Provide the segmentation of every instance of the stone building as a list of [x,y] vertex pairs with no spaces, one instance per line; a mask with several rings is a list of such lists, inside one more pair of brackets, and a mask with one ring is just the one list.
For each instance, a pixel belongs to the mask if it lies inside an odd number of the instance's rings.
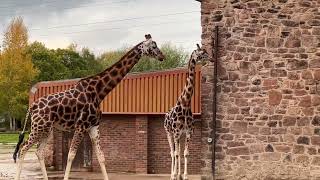
[[[215,170],[214,174],[216,179],[320,179],[320,60],[320,0],[201,0],[202,44],[212,53],[215,30],[215,26],[219,26],[218,81],[217,99],[216,140],[215,149],[208,143],[202,149],[202,159],[204,165],[202,169],[203,179],[210,179],[212,159],[215,159]],[[203,144],[205,144],[212,130],[213,64],[202,68],[202,93],[207,95],[201,97],[202,105]],[[213,149],[215,156],[210,156]]]
[[[201,5],[202,44],[211,54],[214,50],[215,27],[218,26],[218,70],[216,95],[217,99],[214,103],[214,62],[202,67],[199,90],[195,96],[199,97],[198,105],[201,107],[196,117],[197,121],[196,133],[192,141],[190,168],[190,174],[201,174],[202,180],[221,179],[229,180],[238,179],[320,179],[320,0],[199,0]],[[170,173],[170,163],[169,148],[162,125],[164,110],[152,114],[148,111],[135,113],[130,111],[103,115],[101,126],[102,130],[102,143],[104,147],[107,160],[107,169],[112,172],[161,173]],[[67,154],[66,150],[69,142],[67,135],[55,131],[52,162],[58,170],[64,169]],[[89,164],[89,170],[98,170],[97,160],[90,146],[83,146],[87,148],[79,156],[90,156],[90,163],[78,157],[78,167],[73,167],[80,169],[87,168]]]

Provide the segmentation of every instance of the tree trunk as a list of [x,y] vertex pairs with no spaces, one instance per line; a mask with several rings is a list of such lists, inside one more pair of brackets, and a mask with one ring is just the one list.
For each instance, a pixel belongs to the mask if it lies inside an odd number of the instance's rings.
[[13,131],[17,130],[16,129],[16,118],[12,118],[13,120]]
[[13,129],[13,123],[12,119],[14,119],[10,117],[10,121],[9,119],[10,123],[10,131],[14,130]]

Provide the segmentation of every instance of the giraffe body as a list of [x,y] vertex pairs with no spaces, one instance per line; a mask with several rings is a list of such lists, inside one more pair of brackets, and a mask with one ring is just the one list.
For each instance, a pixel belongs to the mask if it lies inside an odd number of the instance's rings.
[[180,156],[181,152],[180,142],[181,136],[185,134],[185,143],[184,158],[185,162],[183,179],[185,180],[188,179],[187,167],[189,152],[189,144],[191,137],[194,132],[194,125],[195,121],[192,114],[191,107],[191,99],[194,91],[195,79],[195,70],[196,62],[209,58],[205,50],[202,50],[198,44],[198,49],[194,51],[191,55],[189,62],[188,69],[188,74],[185,86],[174,107],[166,113],[164,123],[164,127],[166,131],[169,144],[170,148],[170,153],[172,162],[171,167],[171,180],[178,180],[182,179],[181,170],[181,160]]
[[119,61],[99,74],[82,79],[73,87],[63,92],[48,95],[40,98],[29,107],[27,115],[30,114],[31,118],[31,132],[27,141],[22,144],[19,152],[19,143],[17,146],[17,151],[14,155],[14,160],[16,157],[16,153],[19,153],[19,158],[15,180],[19,180],[24,157],[29,148],[34,144],[38,143],[37,153],[44,179],[48,179],[44,162],[44,149],[50,132],[55,128],[65,131],[75,131],[69,150],[67,165],[65,172],[64,180],[68,180],[72,162],[76,154],[79,145],[84,137],[85,133],[89,133],[91,139],[96,153],[104,179],[108,180],[108,176],[106,171],[104,155],[99,142],[99,122],[101,118],[101,112],[99,105],[106,95],[118,84],[140,59],[144,55],[156,58],[161,61],[165,58],[157,46],[155,42],[151,40],[151,35],[148,34],[145,41],[141,42],[124,55]]

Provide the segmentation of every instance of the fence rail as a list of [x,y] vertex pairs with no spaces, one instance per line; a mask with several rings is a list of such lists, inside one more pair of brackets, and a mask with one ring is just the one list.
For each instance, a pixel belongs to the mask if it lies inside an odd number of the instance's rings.
[[[116,88],[111,91],[100,105],[103,113],[108,114],[162,114],[167,112],[175,104],[177,99],[182,91],[185,83],[187,73],[187,69],[183,68],[179,69],[155,72],[132,74],[127,75]],[[31,91],[29,99],[29,104],[41,97],[53,93],[60,92],[72,87],[77,83],[79,79],[75,79],[71,80],[55,81],[42,82],[38,83]],[[196,66],[196,76],[195,91],[192,100],[192,109],[195,114],[201,114],[200,88],[201,72],[201,66]]]

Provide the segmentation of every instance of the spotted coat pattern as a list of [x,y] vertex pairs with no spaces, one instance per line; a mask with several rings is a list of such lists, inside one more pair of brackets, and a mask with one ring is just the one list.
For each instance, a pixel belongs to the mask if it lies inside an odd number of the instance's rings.
[[[19,153],[19,167],[16,179],[19,179],[21,168],[21,164],[25,154],[30,147],[35,143],[39,143],[42,148],[37,151],[42,151],[50,132],[55,128],[66,131],[75,131],[70,147],[67,166],[66,170],[65,179],[68,179],[72,161],[76,153],[78,147],[84,136],[84,134],[88,132],[93,142],[104,177],[104,179],[108,179],[107,174],[105,170],[104,159],[99,143],[99,134],[98,129],[99,121],[101,118],[101,112],[99,105],[106,95],[118,84],[140,59],[144,55],[155,58],[161,61],[164,59],[164,56],[148,33],[145,40],[134,47],[128,52],[116,63],[102,72],[98,74],[82,79],[73,87],[67,90],[40,98],[31,105],[29,109],[29,112],[31,116],[31,132],[27,141],[23,143],[22,147]],[[38,153],[40,162],[41,164],[42,152]],[[46,177],[45,167],[42,170]]]
[[201,49],[198,44],[198,49],[193,51],[190,58],[188,66],[188,73],[185,86],[174,107],[166,113],[164,123],[164,127],[166,131],[170,147],[172,160],[171,177],[172,180],[181,179],[180,150],[180,139],[183,134],[187,135],[186,136],[185,149],[184,153],[185,159],[184,175],[183,179],[187,179],[187,157],[189,154],[189,143],[192,135],[194,131],[194,127],[195,121],[192,114],[191,107],[191,101],[194,90],[195,80],[195,67],[197,62],[207,59],[209,54],[203,49]]

